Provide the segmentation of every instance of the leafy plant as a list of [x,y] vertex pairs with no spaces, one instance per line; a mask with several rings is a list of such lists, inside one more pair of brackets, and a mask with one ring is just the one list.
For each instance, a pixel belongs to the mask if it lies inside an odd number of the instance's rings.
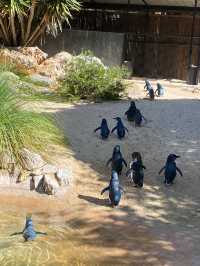
[[118,67],[113,67],[107,68],[95,58],[89,55],[82,54],[74,59],[67,67],[65,79],[59,91],[61,95],[67,98],[75,98],[93,100],[103,99],[106,100],[112,100],[119,99],[122,93],[125,89],[124,83],[123,85],[122,80],[125,76],[125,69]]
[[0,144],[0,152],[5,152],[11,155],[15,159],[17,163],[21,164],[20,150],[24,147],[35,151],[40,150],[45,150],[46,147],[53,142],[58,142],[62,140],[62,137],[54,122],[52,118],[43,115],[38,113],[27,111],[23,107],[22,101],[18,99],[17,95],[9,90],[4,83],[1,82],[0,85]]
[[0,0],[0,37],[2,38],[4,45],[11,46],[23,45],[24,46],[30,46],[34,44],[47,31],[55,36],[56,36],[59,30],[62,30],[62,25],[65,20],[69,25],[69,18],[73,18],[72,17],[71,11],[78,11],[80,8],[80,1],[76,0],[12,0]]

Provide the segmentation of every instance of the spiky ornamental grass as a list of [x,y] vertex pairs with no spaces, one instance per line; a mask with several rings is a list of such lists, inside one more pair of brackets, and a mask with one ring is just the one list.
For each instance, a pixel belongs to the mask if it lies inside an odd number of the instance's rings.
[[15,160],[17,164],[22,165],[22,160],[20,154],[21,149],[25,148],[29,149],[33,151],[44,151],[50,144],[55,143],[61,142],[63,139],[62,135],[59,131],[55,124],[53,119],[38,113],[27,111],[22,108],[24,104],[18,97],[17,94],[12,91],[8,88],[4,82],[0,82],[0,152],[5,152],[9,154]]

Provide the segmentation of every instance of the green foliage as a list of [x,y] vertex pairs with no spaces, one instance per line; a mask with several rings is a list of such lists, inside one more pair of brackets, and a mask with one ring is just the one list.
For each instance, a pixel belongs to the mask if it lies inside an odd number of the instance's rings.
[[127,71],[123,68],[117,67],[113,67],[107,68],[105,67],[95,59],[92,59],[91,54],[88,58],[88,56],[84,54],[79,57],[77,57],[67,66],[66,75],[65,79],[59,91],[61,95],[67,98],[83,99],[92,100],[100,100],[98,99],[107,100],[114,100],[119,99],[125,88],[124,84],[122,83],[122,79],[126,77]]
[[3,40],[3,44],[7,46],[31,46],[36,42],[47,32],[56,36],[62,29],[63,22],[67,22],[69,25],[69,19],[72,18],[72,11],[79,11],[81,6],[79,0],[15,0],[0,0],[0,39]]
[[24,147],[34,151],[41,150],[45,150],[51,143],[60,142],[62,139],[62,137],[54,123],[53,119],[38,113],[28,111],[23,108],[23,104],[21,100],[18,99],[17,95],[9,90],[4,83],[1,82],[0,85],[0,144],[0,152],[6,152],[10,154],[20,165],[21,163],[20,150]]

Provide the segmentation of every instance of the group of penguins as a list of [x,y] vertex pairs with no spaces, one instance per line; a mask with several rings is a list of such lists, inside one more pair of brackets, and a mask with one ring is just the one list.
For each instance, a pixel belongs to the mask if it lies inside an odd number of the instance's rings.
[[[112,169],[111,174],[111,178],[108,186],[101,191],[102,195],[105,191],[109,191],[109,197],[112,208],[119,205],[123,189],[120,185],[119,177],[122,173],[123,165],[128,166],[121,152],[119,145],[115,145],[112,156],[107,162],[107,167],[110,163]],[[129,170],[126,172],[126,176],[129,177],[136,187],[143,188],[144,172],[145,166],[143,165],[141,153],[137,152],[133,152]],[[176,165],[176,159],[180,157],[174,154],[170,154],[167,158],[166,164],[159,172],[160,175],[164,169],[165,171],[165,178],[164,183],[167,185],[172,185],[178,171],[182,177],[182,172]],[[22,232],[18,232],[11,235],[12,236],[22,234],[25,241],[31,241],[35,239],[37,235],[47,235],[46,233],[35,231],[31,215],[27,215],[26,219],[25,226]],[[147,121],[139,109],[137,109],[134,101],[131,101],[129,109],[125,113],[127,120],[135,124],[136,127],[140,127],[143,121]],[[155,95],[159,97],[164,95],[164,89],[158,82],[157,86],[157,90],[155,91],[148,80],[146,80],[144,88],[152,101]],[[120,140],[124,138],[126,133],[128,130],[124,125],[120,117],[113,118],[117,121],[116,126],[111,130],[111,134],[116,131],[117,135]],[[103,140],[107,139],[110,134],[110,130],[108,127],[107,119],[103,118],[101,124],[101,126],[95,129],[94,132],[100,131],[100,135]]]
[[157,89],[154,91],[153,87],[149,81],[147,80],[145,80],[145,84],[144,89],[146,90],[147,94],[148,97],[149,95],[150,100],[154,100],[155,96],[159,97],[164,96],[164,90],[163,86],[159,83],[157,83]]
[[[123,166],[127,167],[127,164],[121,152],[119,145],[116,145],[113,150],[112,156],[107,162],[107,166],[111,163],[111,178],[108,186],[101,191],[101,196],[105,191],[109,191],[109,197],[112,208],[119,205],[123,189],[120,185],[119,178],[122,172]],[[126,172],[126,176],[135,184],[135,187],[142,188],[144,180],[144,169],[147,169],[143,164],[142,157],[139,152],[133,152],[129,170]],[[176,159],[181,157],[175,154],[169,154],[166,161],[165,165],[159,172],[160,175],[165,169],[164,176],[165,176],[164,183],[167,187],[168,186],[172,185],[177,174],[177,171],[182,177],[183,175],[181,171],[176,165]],[[131,101],[129,109],[125,113],[127,120],[131,122],[135,122],[135,126],[141,126],[142,119],[146,120],[141,113],[139,109],[137,109],[134,101]],[[128,132],[128,130],[123,124],[121,118],[117,117],[116,116],[117,124],[112,130],[111,133],[116,130],[118,138],[121,139],[125,137],[126,131]],[[95,129],[94,132],[100,130],[100,135],[103,140],[107,139],[110,135],[110,131],[108,127],[105,117],[102,121],[101,126]]]

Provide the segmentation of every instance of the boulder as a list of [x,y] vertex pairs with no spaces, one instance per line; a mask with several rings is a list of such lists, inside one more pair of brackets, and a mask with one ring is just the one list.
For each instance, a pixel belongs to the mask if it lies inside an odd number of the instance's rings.
[[51,86],[53,82],[53,80],[49,77],[38,74],[32,74],[31,76],[30,74],[30,78],[33,82],[37,82],[42,84],[40,85],[47,86]]
[[40,155],[35,153],[31,152],[25,148],[21,150],[20,154],[22,161],[23,168],[29,171],[33,171],[33,170],[41,168],[46,164]]
[[29,73],[33,72],[36,68],[38,64],[37,65],[37,60],[31,57],[32,56],[25,55],[19,52],[20,51],[5,49],[0,49],[0,63],[7,64],[14,64],[19,70],[20,71],[25,73]]
[[71,175],[72,175],[70,170],[68,169],[63,168],[59,168],[57,172],[56,171],[55,176],[60,186],[66,186],[70,184],[70,179]]
[[38,184],[36,188],[36,190],[38,193],[50,195],[54,195],[57,191],[59,189],[59,185],[54,175],[43,175]]
[[49,58],[37,67],[37,73],[40,73],[38,74],[43,75],[49,77],[53,80],[62,80],[65,76],[65,69],[67,64],[69,64],[73,57],[72,55],[66,52],[60,52],[54,56]]
[[10,183],[14,183],[11,177],[10,176],[9,171],[4,169],[2,170],[1,168],[0,173],[0,185],[3,186],[8,186],[12,184]]
[[57,171],[58,170],[56,166],[50,164],[46,164],[40,168],[36,169],[33,171],[32,170],[32,174],[37,176],[38,175],[53,174],[55,174]]
[[17,50],[24,55],[28,56],[32,58],[34,59],[32,60],[36,60],[37,64],[41,64],[43,61],[47,59],[48,55],[48,54],[44,52],[40,49],[37,47],[18,47],[18,49]]

